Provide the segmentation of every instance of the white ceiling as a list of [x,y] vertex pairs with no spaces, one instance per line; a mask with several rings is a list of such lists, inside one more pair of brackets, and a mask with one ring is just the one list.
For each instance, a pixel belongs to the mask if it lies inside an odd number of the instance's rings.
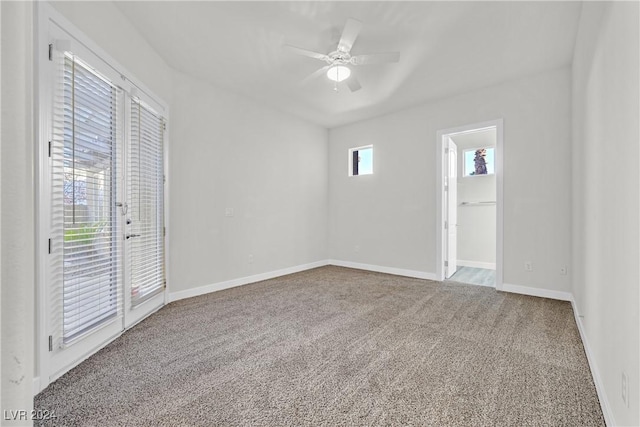
[[[115,4],[171,67],[327,127],[333,127],[377,116],[431,100],[454,95],[522,76],[571,64],[581,6],[580,2],[420,2],[384,1],[330,2],[326,1],[256,2],[181,1],[177,2],[123,2]],[[303,85],[299,84],[303,79],[325,64],[319,60],[295,55],[282,48],[285,43],[325,53],[335,50],[344,22],[350,17],[363,21],[364,26],[351,51],[352,55],[394,51],[401,52],[400,63],[356,67],[354,71],[363,88],[353,93],[344,85],[337,94],[332,89],[334,84],[323,76]]]

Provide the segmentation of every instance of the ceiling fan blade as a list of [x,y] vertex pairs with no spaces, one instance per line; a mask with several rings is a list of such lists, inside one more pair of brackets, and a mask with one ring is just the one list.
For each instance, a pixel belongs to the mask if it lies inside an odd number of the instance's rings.
[[345,81],[351,92],[354,92],[362,88],[359,82],[353,74],[349,77]]
[[338,50],[342,52],[349,53],[363,25],[361,21],[351,18],[349,18],[346,22],[345,26],[343,30],[341,38],[338,45]]
[[366,65],[382,63],[394,63],[399,61],[400,57],[400,52],[392,52],[390,53],[369,54],[363,55],[359,55],[352,57],[353,63],[356,65]]
[[284,45],[285,48],[291,52],[300,55],[310,57],[316,59],[323,60],[327,60],[328,58],[329,57],[325,54],[320,53],[301,48],[290,45]]
[[301,81],[301,84],[305,84],[314,79],[321,76],[322,75],[330,68],[330,64],[319,69]]

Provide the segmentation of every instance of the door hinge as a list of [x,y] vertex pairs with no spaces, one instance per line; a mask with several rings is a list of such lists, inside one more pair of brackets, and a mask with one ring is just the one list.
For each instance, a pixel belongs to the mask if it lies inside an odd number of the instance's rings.
[[166,236],[166,227],[163,227],[163,236],[167,237]]
[[445,148],[445,154],[448,154],[449,152],[449,148]]
[[49,352],[52,352],[53,350],[53,339],[52,335],[49,335],[48,340]]
[[445,221],[444,224],[444,228],[445,230],[448,229],[448,221]]
[[166,175],[163,175],[163,183],[166,183]]
[[48,141],[48,155],[49,159],[51,157],[52,145],[52,141]]
[[51,254],[52,252],[52,241],[49,237],[48,242],[48,253]]
[[52,61],[53,59],[53,44],[49,44],[48,47],[48,57],[49,61]]
[[444,264],[445,267],[448,267],[448,261],[445,261]]

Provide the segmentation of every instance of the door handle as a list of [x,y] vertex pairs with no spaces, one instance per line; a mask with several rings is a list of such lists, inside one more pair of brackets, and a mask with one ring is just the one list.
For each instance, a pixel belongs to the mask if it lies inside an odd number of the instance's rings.
[[128,234],[125,236],[127,240],[128,239],[135,237],[139,237],[142,235],[138,234]]

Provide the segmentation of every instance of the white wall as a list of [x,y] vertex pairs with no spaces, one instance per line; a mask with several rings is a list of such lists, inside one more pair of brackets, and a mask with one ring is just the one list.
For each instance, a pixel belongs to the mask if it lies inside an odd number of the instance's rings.
[[142,82],[152,91],[166,102],[170,100],[172,94],[171,81],[171,68],[167,66],[160,56],[137,31],[134,26],[119,10],[113,2],[95,1],[55,1],[51,3],[55,9],[63,15],[95,43]]
[[[175,91],[172,104],[170,163],[170,190],[171,244],[169,250],[170,292],[177,292],[327,259],[328,182],[327,177],[327,133],[326,129],[262,106],[251,100],[177,72],[173,78]],[[225,217],[225,208],[234,208],[234,217]],[[249,255],[253,255],[253,262],[249,263]]]
[[[2,309],[2,245],[0,244],[0,408],[4,407],[2,397],[2,383],[3,379],[2,358],[2,318],[1,314],[3,310]],[[1,197],[2,181],[2,132],[0,131],[0,243],[2,241],[2,201]],[[2,83],[2,32],[0,27],[0,111],[2,106],[2,92],[1,87]],[[0,4],[0,25],[2,21],[2,4]],[[0,129],[2,129],[2,115],[0,112]]]
[[[570,288],[569,276],[559,275],[559,268],[570,263],[570,88],[570,69],[565,68],[551,71],[331,130],[329,157],[330,257],[337,260],[385,266],[429,273],[436,272],[436,131],[502,118],[504,124],[504,283],[567,292]],[[374,145],[374,175],[347,177],[347,149],[367,144]],[[525,272],[522,267],[525,260],[533,261],[534,272]]]
[[[587,3],[583,7],[573,64],[573,148],[573,266],[575,272],[572,286],[577,307],[582,319],[588,347],[605,392],[603,401],[616,425],[640,425],[640,344],[639,293],[640,271],[639,182],[639,116],[639,6],[637,2]],[[621,377],[623,371],[627,373],[630,383],[630,406],[624,405],[621,396]]]
[[458,135],[452,137],[458,148],[457,211],[457,255],[458,265],[464,265],[477,266],[486,264],[487,269],[492,263],[495,269],[496,257],[496,205],[477,205],[461,206],[462,202],[496,201],[497,193],[496,174],[464,177],[464,151],[471,149],[495,147],[496,143],[496,129],[490,129],[485,131]]
[[458,187],[458,219],[457,242],[457,255],[458,265],[466,265],[475,266],[486,265],[481,268],[495,268],[496,258],[496,205],[459,205],[463,202],[484,201],[496,201],[496,175],[487,176],[459,178]]
[[[2,267],[2,248],[0,244],[0,408],[4,407],[2,397],[2,382],[4,377],[2,375],[2,364],[1,362],[2,358],[2,318],[1,314],[2,310],[2,273],[1,275]],[[2,241],[2,201],[1,197],[2,179],[2,132],[0,131],[0,243]],[[2,76],[2,59],[1,61],[2,53],[2,32],[0,27],[0,112],[2,105],[2,92],[1,88]],[[0,25],[2,21],[2,6],[0,3]],[[0,130],[2,130],[2,114],[0,114]]]
[[35,258],[34,243],[34,177],[33,160],[34,156],[33,103],[33,4],[29,2],[1,2],[1,50],[4,58],[1,71],[1,150],[2,154],[0,195],[3,208],[0,227],[2,237],[0,252],[2,256],[1,323],[0,340],[2,344],[1,362],[2,370],[0,407],[3,411],[1,425],[31,425],[23,420],[15,422],[4,420],[4,410],[30,410],[32,406],[34,351],[34,277]]

